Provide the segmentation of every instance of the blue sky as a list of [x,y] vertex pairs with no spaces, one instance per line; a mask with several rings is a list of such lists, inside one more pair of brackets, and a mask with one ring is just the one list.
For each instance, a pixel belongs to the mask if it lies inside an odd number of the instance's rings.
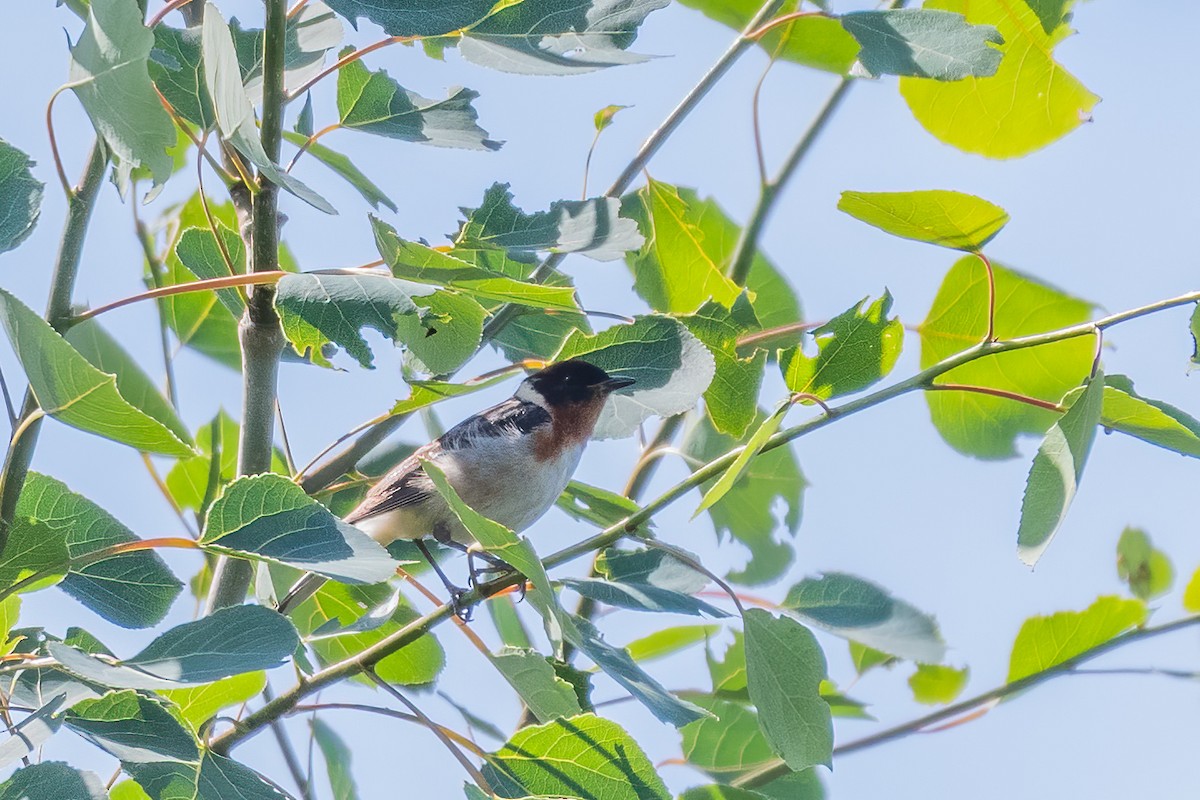
[[[885,236],[835,211],[839,191],[950,188],[977,194],[1006,208],[1013,220],[988,249],[993,258],[1115,311],[1197,289],[1196,255],[1189,234],[1200,221],[1200,121],[1191,74],[1200,7],[1192,3],[1129,4],[1111,1],[1082,3],[1074,23],[1080,34],[1059,46],[1059,60],[1101,98],[1092,122],[1030,158],[1000,163],[962,154],[937,142],[912,119],[891,78],[857,86],[783,196],[762,239],[763,248],[797,288],[808,317],[821,320],[889,287],[901,319],[912,325],[923,319],[952,254]],[[985,463],[958,455],[936,437],[922,397],[908,396],[808,436],[796,448],[810,486],[797,539],[798,561],[785,580],[761,593],[777,597],[803,575],[838,569],[869,578],[939,618],[953,664],[971,666],[970,695],[1003,682],[1012,638],[1027,615],[1083,608],[1098,594],[1120,592],[1113,551],[1126,524],[1142,526],[1176,563],[1176,587],[1157,603],[1156,621],[1179,617],[1181,588],[1200,562],[1194,502],[1200,464],[1118,435],[1099,437],[1070,518],[1034,572],[1015,558],[1016,516],[1035,440],[1022,441],[1020,459]],[[510,182],[518,204],[533,210],[578,193],[595,110],[611,103],[631,106],[604,135],[592,165],[593,186],[604,186],[728,42],[732,33],[689,9],[675,5],[650,17],[634,49],[663,56],[645,64],[571,78],[526,78],[483,70],[450,53],[442,64],[414,49],[390,47],[367,60],[426,97],[460,84],[477,90],[481,125],[507,145],[496,154],[449,151],[338,131],[326,143],[350,153],[400,205],[399,214],[382,214],[403,236],[438,241],[494,180]],[[848,756],[826,777],[832,796],[971,797],[1054,796],[1127,797],[1151,787],[1166,797],[1195,787],[1196,685],[1154,677],[1063,677],[967,725]],[[0,284],[40,309],[46,292],[64,209],[42,122],[45,101],[68,74],[64,30],[76,37],[79,21],[50,2],[0,4],[0,136],[32,155],[47,189],[41,223],[24,247],[0,257]],[[714,196],[734,219],[745,219],[756,192],[749,96],[766,60],[756,52],[743,60],[648,166],[651,176]],[[302,463],[333,438],[404,396],[397,352],[376,336],[376,370],[333,372],[285,364],[280,386],[293,449]],[[143,536],[177,535],[179,524],[153,488],[135,452],[47,423],[34,465],[97,501]],[[451,797],[464,775],[432,736],[399,722],[340,714],[326,717],[350,743],[363,800],[394,797],[397,773],[416,797]],[[1200,413],[1195,376],[1188,377],[1187,311],[1178,310],[1116,328],[1107,338],[1106,371],[1131,374],[1142,394]],[[375,257],[363,202],[319,165],[302,163],[298,172],[343,212],[330,219],[285,197],[286,238],[304,269],[362,263]],[[142,266],[127,207],[105,186],[85,252],[76,300],[97,305],[139,291]],[[830,76],[779,64],[768,79],[762,100],[768,157],[777,164],[834,83]],[[441,687],[507,728],[518,710],[502,683],[453,630],[439,632],[451,660]],[[183,416],[193,427],[239,404],[239,376],[187,351],[178,359]],[[586,306],[627,313],[641,308],[622,264],[568,259]],[[119,653],[135,651],[150,635],[114,629],[54,591],[29,598],[25,620],[87,626]],[[885,725],[925,713],[910,700],[903,669],[873,672],[849,689]],[[736,545],[717,546],[706,520],[689,521],[696,497],[658,516],[660,535],[723,566],[742,562]],[[154,375],[160,369],[154,311],[144,304],[109,315],[106,324]],[[1193,668],[1200,652],[1193,632],[1110,655],[1102,665]],[[638,453],[635,440],[593,444],[578,477],[618,491]],[[631,703],[610,710],[657,762],[678,755],[678,736]],[[55,104],[56,129],[70,176],[79,173],[92,130],[68,93]],[[696,654],[651,668],[671,689],[706,686],[702,660]],[[552,511],[530,533],[542,553],[585,535],[585,530]],[[108,776],[112,765],[64,733],[46,749],[46,757],[76,759]],[[609,638],[623,644],[658,622],[615,613],[601,623]],[[269,737],[259,737],[238,754],[287,784]],[[823,636],[833,678],[846,687],[854,676],[841,641]],[[512,390],[507,385],[443,408],[449,423]],[[177,177],[147,216],[195,186],[190,169]],[[257,23],[260,7],[248,1],[219,3],[226,15]],[[451,707],[422,695],[425,711],[453,727],[463,727]],[[910,334],[894,377],[910,374],[917,365],[917,338]],[[702,781],[697,773],[667,765],[662,774],[675,789]],[[686,474],[683,464],[667,462],[654,483],[661,490]],[[317,126],[333,112],[328,85],[316,94]],[[841,742],[871,732],[875,723],[839,724]],[[0,346],[0,364],[13,385],[20,371],[7,347]],[[485,353],[464,374],[484,371],[498,360]],[[170,557],[184,575],[197,568],[194,557]],[[379,35],[366,24],[350,40],[365,44]],[[617,697],[616,686],[600,681],[596,699]],[[182,598],[172,616],[182,622],[193,610]],[[777,380],[764,391],[765,402],[784,392]],[[425,433],[411,426],[402,438],[421,441]],[[370,703],[365,688],[343,693]]]

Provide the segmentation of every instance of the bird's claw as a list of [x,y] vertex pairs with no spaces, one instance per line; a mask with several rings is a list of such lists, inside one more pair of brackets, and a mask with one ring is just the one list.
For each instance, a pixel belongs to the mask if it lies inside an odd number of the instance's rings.
[[465,623],[471,622],[473,618],[473,605],[469,604],[464,604],[462,601],[468,590],[458,587],[449,588],[450,594],[449,602],[454,615],[460,620]]

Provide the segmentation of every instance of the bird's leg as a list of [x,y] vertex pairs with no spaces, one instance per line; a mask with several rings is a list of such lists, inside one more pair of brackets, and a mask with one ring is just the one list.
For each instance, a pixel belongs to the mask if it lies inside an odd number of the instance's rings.
[[[465,548],[468,560],[469,579],[473,588],[478,589],[482,578],[489,573],[496,573],[493,579],[497,579],[506,573],[520,575],[518,571],[505,561],[483,550],[477,544]],[[525,598],[525,576],[521,575],[522,579],[518,584],[519,601]],[[474,561],[477,558],[487,562],[487,566],[477,566]]]
[[455,615],[465,622],[471,621],[472,609],[468,606],[463,606],[460,601],[467,591],[451,582],[434,557],[423,540],[417,538],[414,543],[439,577],[450,596],[450,604]]

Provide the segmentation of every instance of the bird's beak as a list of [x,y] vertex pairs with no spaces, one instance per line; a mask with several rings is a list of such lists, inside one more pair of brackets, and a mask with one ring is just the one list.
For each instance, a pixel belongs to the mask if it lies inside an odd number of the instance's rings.
[[597,387],[608,393],[636,384],[636,380],[630,377],[620,376],[613,376],[602,382]]

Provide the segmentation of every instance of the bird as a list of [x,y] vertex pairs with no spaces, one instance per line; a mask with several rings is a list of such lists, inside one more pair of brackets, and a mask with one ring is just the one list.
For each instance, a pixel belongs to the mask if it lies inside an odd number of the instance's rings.
[[[423,460],[437,464],[463,501],[477,512],[519,533],[542,517],[570,482],[610,394],[636,383],[632,377],[616,376],[578,357],[554,363],[524,378],[511,398],[463,420],[434,441],[424,445],[382,477],[343,520],[385,546],[397,540],[413,540],[449,590],[455,613],[469,620],[469,610],[458,605],[464,591],[449,580],[428,549],[425,538],[471,554],[475,540],[451,510],[423,469]],[[286,615],[324,583],[326,578],[310,573],[299,580],[275,607]],[[502,561],[480,554],[494,566],[506,568]],[[475,583],[477,572],[470,567],[471,583]]]

